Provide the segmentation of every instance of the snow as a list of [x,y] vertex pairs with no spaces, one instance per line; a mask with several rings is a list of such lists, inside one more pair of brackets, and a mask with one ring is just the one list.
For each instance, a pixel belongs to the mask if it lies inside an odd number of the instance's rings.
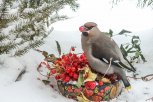
[[[36,70],[40,62],[43,61],[43,57],[40,52],[39,54],[37,51],[31,50],[30,52],[25,55],[21,57],[11,57],[7,55],[1,55],[0,58],[0,102],[54,102],[75,102],[74,100],[65,98],[56,91],[49,86],[46,85],[41,82],[38,78],[44,78]],[[62,52],[65,53],[69,51],[71,46],[76,46],[76,52],[82,52],[80,40],[80,35],[81,35],[79,31],[58,31],[54,30],[45,41],[44,45],[38,48],[38,49],[42,50],[58,55],[58,53],[56,49],[56,45],[55,41],[59,41],[60,44],[62,49]],[[149,81],[136,80],[129,78],[130,82],[132,86],[132,89],[128,91],[123,91],[121,95],[117,98],[112,100],[111,102],[146,102],[147,99],[153,97],[153,90],[152,86],[153,84],[153,80]],[[152,29],[144,31],[131,33],[133,34],[131,35],[139,35],[141,40],[141,45],[142,51],[147,61],[148,62],[144,63],[135,64],[135,67],[137,67],[137,73],[140,74],[136,77],[140,77],[153,73],[153,57],[152,59],[153,53],[152,54],[153,49],[152,44],[153,34],[152,36],[153,31]],[[118,44],[128,41],[128,38],[126,37],[115,36],[114,39]],[[21,80],[15,82],[16,79],[21,70],[23,70],[25,67],[26,71],[23,75],[21,79]],[[131,76],[133,74],[131,73],[127,73],[127,75]],[[56,84],[53,80],[53,83],[56,87]],[[151,102],[151,100],[148,100],[147,102]]]
[[[117,0],[78,0],[80,6],[77,11],[78,12],[72,12],[67,6],[66,10],[62,10],[61,13],[61,14],[65,14],[71,17],[71,19],[65,21],[61,21],[54,24],[54,28],[60,30],[67,31],[71,30],[72,31],[77,31],[78,29],[76,26],[79,26],[89,21],[91,21],[96,22],[101,29],[102,30],[109,31],[107,30],[111,28],[114,31],[119,31],[124,28],[124,29],[132,31],[138,31],[152,28],[152,22],[153,13],[151,8],[143,8],[143,9],[136,6],[139,0],[118,0],[118,1],[122,1],[117,4],[119,5],[114,5],[114,7],[111,6],[112,1],[116,1]],[[73,25],[75,24],[75,26],[74,27]]]
[[[153,73],[153,49],[152,45],[153,33],[153,29],[149,29],[148,28],[152,28],[152,18],[153,14],[152,10],[148,9],[144,9],[136,8],[134,3],[130,4],[126,2],[135,2],[133,1],[129,1],[123,2],[116,7],[116,5],[113,9],[110,7],[110,3],[104,0],[78,0],[80,4],[80,8],[79,8],[77,13],[70,11],[68,7],[60,13],[64,14],[68,14],[71,18],[71,19],[54,23],[53,25],[55,29],[49,36],[45,41],[44,45],[38,48],[38,49],[52,53],[58,55],[55,41],[58,41],[60,43],[63,53],[67,53],[70,49],[71,45],[76,47],[76,53],[82,52],[80,38],[80,33],[77,28],[87,21],[94,21],[98,24],[101,29],[106,31],[110,28],[114,30],[120,30],[124,28],[131,31],[138,31],[131,34],[140,36],[141,41],[141,45],[142,51],[147,61],[146,63],[135,64],[135,66],[139,75],[136,77],[141,77]],[[0,55],[0,102],[75,102],[74,100],[65,98],[56,91],[49,86],[43,84],[38,78],[44,78],[37,72],[37,68],[39,64],[44,58],[41,54],[34,50],[30,50],[30,52],[25,55],[21,57],[14,57],[6,55]],[[153,90],[152,86],[153,84],[153,80],[147,82],[140,80],[136,80],[129,78],[130,82],[132,86],[132,90],[122,92],[122,94],[117,98],[112,100],[111,102],[151,102],[151,100],[145,101],[153,96]],[[116,36],[112,38],[119,44],[129,41],[129,38],[125,37]],[[10,14],[15,14],[17,9],[15,9],[19,4],[14,2],[12,10],[10,10]],[[10,28],[5,29],[3,33],[8,34],[12,28],[14,28],[18,22],[15,24],[11,24]],[[21,80],[17,81],[16,80],[20,72],[26,68],[26,71],[21,78]],[[27,9],[23,12],[28,12],[32,11],[31,9]],[[52,84],[56,86],[56,82],[53,80]],[[128,76],[132,76],[132,73],[127,73]],[[148,29],[148,30],[143,31],[144,29]],[[13,35],[11,39],[14,39]],[[20,39],[16,40],[20,42]],[[46,6],[45,4],[41,7]],[[2,2],[0,0],[0,5]]]

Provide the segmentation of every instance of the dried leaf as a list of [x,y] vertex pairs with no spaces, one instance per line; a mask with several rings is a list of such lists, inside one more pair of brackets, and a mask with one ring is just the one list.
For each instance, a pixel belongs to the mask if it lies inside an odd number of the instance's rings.
[[111,83],[111,81],[110,80],[106,78],[102,78],[101,80],[105,83]]
[[78,102],[92,102],[86,98],[82,92],[81,91],[81,96],[77,96]]
[[97,76],[98,75],[94,73],[88,68],[90,67],[86,67],[85,69],[85,73],[88,73],[88,77],[84,80],[84,82],[91,81],[95,81],[95,80]]
[[57,59],[54,54],[51,54],[47,56],[46,59],[48,62],[53,62],[57,60]]
[[117,93],[117,89],[114,85],[111,90],[110,95],[111,98],[115,98]]
[[44,55],[45,59],[48,55],[48,52],[44,51],[43,50],[42,55]]

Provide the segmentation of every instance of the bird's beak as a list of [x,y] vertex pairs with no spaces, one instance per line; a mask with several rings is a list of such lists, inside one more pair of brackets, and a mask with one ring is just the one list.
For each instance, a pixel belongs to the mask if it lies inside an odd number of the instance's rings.
[[82,25],[79,29],[80,33],[81,31],[84,36],[88,36],[89,31],[87,31],[87,28],[83,26]]

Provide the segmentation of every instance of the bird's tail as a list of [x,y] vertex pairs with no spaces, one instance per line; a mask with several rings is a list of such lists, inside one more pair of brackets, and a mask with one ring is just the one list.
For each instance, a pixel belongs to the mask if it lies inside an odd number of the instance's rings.
[[131,89],[131,85],[126,76],[126,74],[124,70],[123,70],[119,67],[115,67],[114,72],[120,76],[126,90],[127,90]]
[[126,60],[133,70],[135,73],[136,70],[126,57],[123,55],[124,59]]
[[[135,72],[136,71],[134,67],[131,67],[131,68],[121,62],[116,63],[120,66],[120,67],[125,68],[133,72]],[[131,65],[130,64],[130,66],[131,66]]]

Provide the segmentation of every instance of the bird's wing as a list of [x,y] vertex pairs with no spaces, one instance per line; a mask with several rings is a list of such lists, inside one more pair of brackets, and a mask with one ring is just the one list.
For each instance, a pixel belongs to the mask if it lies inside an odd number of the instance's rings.
[[[121,50],[118,48],[117,50],[118,45],[117,47],[117,44],[113,41],[110,42],[110,39],[104,39],[102,40],[103,39],[99,39],[94,43],[92,45],[92,53],[94,57],[99,59],[104,62],[108,64],[110,63],[110,59],[112,58],[112,60],[111,64],[117,66],[121,68],[125,68],[129,70],[134,72],[135,70],[132,69],[134,68],[131,68],[126,65],[122,62],[121,61],[121,57],[120,59],[119,52],[117,52]],[[105,42],[103,41],[104,40],[105,40]]]

